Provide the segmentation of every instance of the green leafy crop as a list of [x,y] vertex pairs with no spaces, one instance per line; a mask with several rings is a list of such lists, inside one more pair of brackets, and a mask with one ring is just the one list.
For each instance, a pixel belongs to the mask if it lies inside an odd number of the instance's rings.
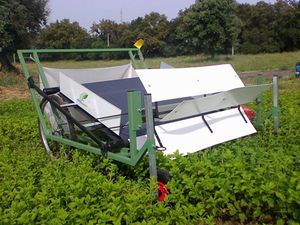
[[[64,158],[52,159],[45,154],[39,140],[36,114],[30,101],[26,100],[0,103],[0,224],[217,224],[231,223],[286,224],[296,224],[300,222],[300,96],[300,80],[291,79],[280,83],[280,129],[278,135],[274,135],[272,118],[267,119],[262,128],[257,134],[222,144],[204,151],[184,157],[174,153],[175,161],[158,154],[158,166],[171,171],[172,179],[167,186],[171,191],[164,203],[157,202],[153,194],[157,186],[153,181],[149,181],[147,156],[134,168],[112,162],[110,160],[80,151],[74,150],[72,161]],[[270,90],[264,97],[266,109],[272,105],[272,95]]]

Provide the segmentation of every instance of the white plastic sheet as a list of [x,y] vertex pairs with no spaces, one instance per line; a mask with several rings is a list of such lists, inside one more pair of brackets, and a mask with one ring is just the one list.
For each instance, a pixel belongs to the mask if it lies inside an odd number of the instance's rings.
[[244,85],[237,74],[234,70],[231,65],[227,64],[222,65],[210,66],[202,67],[157,69],[148,69],[136,70],[137,73],[149,94],[151,92],[153,101],[159,101],[177,98],[187,97],[219,92],[228,90],[240,87],[244,87]]
[[[200,96],[244,87],[244,85],[230,64],[223,65],[189,68],[176,68],[137,70],[130,73],[132,77],[136,73],[140,80],[146,92],[152,94],[152,98],[153,102],[193,96]],[[159,125],[155,126],[156,131],[164,147],[167,147],[165,154],[170,154],[178,150],[183,154],[191,153],[231,140],[257,132],[243,111],[242,112],[247,121],[246,123],[237,108],[229,110],[214,113],[204,116],[207,122],[213,132],[211,132],[205,124],[201,116],[196,117]],[[69,75],[64,71],[60,75],[60,84],[61,92],[71,99],[85,110],[96,118],[121,113],[123,109],[119,108],[82,85],[86,80],[77,79],[71,70]],[[121,122],[121,117],[111,119],[99,120],[107,126],[118,126]],[[83,102],[77,101],[83,93],[88,94],[90,98]],[[138,137],[138,145],[141,147],[146,138],[145,134]],[[94,75],[90,75],[89,82],[94,81]],[[113,131],[119,134],[120,130],[116,127]],[[107,74],[103,77],[109,77]],[[157,139],[157,145],[160,145]],[[122,76],[118,79],[125,78]]]
[[58,87],[60,82],[59,81],[59,73],[62,72],[65,76],[69,76],[73,80],[80,84],[85,83],[96,82],[110,80],[121,79],[133,77],[136,77],[137,75],[131,64],[124,65],[112,67],[102,68],[95,68],[73,69],[69,69],[53,68],[43,67],[43,70],[50,87]]
[[[176,68],[141,70],[136,70],[138,75],[142,81],[147,92],[152,94],[153,101],[160,101],[184,97],[208,95],[214,93],[221,92],[244,87],[243,83],[230,64],[188,68]],[[155,127],[157,133],[163,145],[166,149],[165,154],[170,154],[178,150],[182,154],[192,153],[218,144],[241,137],[255,133],[255,129],[242,110],[247,122],[245,122],[238,109],[233,109],[211,114],[205,116],[206,120],[213,132],[212,134],[200,116],[160,125]],[[140,137],[139,144],[143,143],[145,137]],[[186,110],[186,114],[190,113],[190,108],[181,109]],[[215,105],[218,105],[219,99],[215,99]],[[214,105],[214,102],[209,103]]]
[[184,100],[179,104],[169,113],[160,121],[174,120],[182,118],[201,114],[222,109],[233,107],[240,105],[242,105],[255,100],[264,90],[270,88],[271,84],[267,84],[263,85],[256,85],[247,87],[243,87],[229,90],[205,97],[198,98],[190,100]]

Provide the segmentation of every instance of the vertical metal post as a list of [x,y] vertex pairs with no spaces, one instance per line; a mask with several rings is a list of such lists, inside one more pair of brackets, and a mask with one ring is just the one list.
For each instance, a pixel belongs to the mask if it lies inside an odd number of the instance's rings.
[[141,128],[142,121],[141,104],[141,93],[137,91],[129,91],[127,92],[128,100],[128,107],[129,127],[130,147],[130,152],[131,158],[134,158],[137,154],[137,138],[136,131]]
[[273,109],[274,125],[274,133],[277,134],[278,134],[279,122],[278,104],[278,76],[274,75],[276,76],[273,76]]
[[154,134],[154,125],[153,118],[152,99],[151,94],[146,94],[144,98],[145,104],[146,127],[147,131],[147,140],[149,143],[148,153],[149,159],[150,173],[150,177],[152,177],[155,179],[157,179],[157,174],[156,155],[155,143]]
[[[262,123],[262,115],[263,105],[263,101],[262,94],[261,94],[257,97],[256,101],[257,107],[256,105],[255,120],[255,125],[256,129],[259,129]],[[264,83],[264,78],[262,74],[258,74],[257,79],[257,84],[260,85]]]

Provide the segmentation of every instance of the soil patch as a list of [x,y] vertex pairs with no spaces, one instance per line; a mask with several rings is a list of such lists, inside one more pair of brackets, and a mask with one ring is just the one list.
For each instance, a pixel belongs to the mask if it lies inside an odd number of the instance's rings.
[[8,87],[0,86],[0,101],[7,101],[15,99],[25,99],[29,98],[30,94],[29,90],[26,88],[12,87]]

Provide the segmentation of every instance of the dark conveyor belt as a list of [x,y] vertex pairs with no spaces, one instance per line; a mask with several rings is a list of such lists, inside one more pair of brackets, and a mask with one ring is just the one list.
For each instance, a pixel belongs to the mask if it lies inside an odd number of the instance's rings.
[[142,95],[146,93],[146,91],[140,79],[136,77],[137,78],[131,78],[116,80],[97,82],[93,83],[89,83],[81,84],[85,87],[107,101],[114,105],[118,108],[122,110],[122,114],[126,113],[128,112],[127,99],[127,92],[132,90],[141,91]]
[[[122,117],[121,124],[128,122],[127,115],[122,115],[128,113],[127,98],[127,92],[132,90],[141,91],[142,96],[147,93],[141,81],[138,77],[130,78],[115,80],[90,83],[81,84],[100,97],[104,99],[112,104],[121,110]],[[156,117],[158,113],[159,114],[163,114],[167,112],[164,112],[166,107],[159,107],[162,106],[167,106],[169,112],[179,103],[185,100],[194,99],[192,98],[203,97],[201,96],[194,96],[192,97],[185,97],[167,100],[161,101],[154,104],[156,108],[157,112]],[[171,110],[170,109],[171,106]]]
[[[120,136],[123,140],[127,140],[129,137],[129,132],[127,124],[128,124],[128,113],[127,92],[133,90],[140,91],[142,95],[147,93],[145,88],[143,84],[139,78],[135,77],[136,78],[130,78],[115,80],[87,83],[81,84],[85,87],[97,95],[121,110],[120,117],[121,117],[120,126]],[[156,114],[157,118],[161,113],[163,115],[169,112],[179,103],[184,100],[193,99],[193,97],[183,97],[183,98],[174,99],[162,101],[154,104]],[[145,129],[141,129],[138,135],[145,135]],[[159,124],[159,122],[155,120],[155,124]],[[167,106],[167,112],[165,110]],[[115,114],[110,116],[116,116]],[[101,122],[101,118],[99,118]],[[193,96],[198,97],[200,96]]]
[[[141,81],[138,77],[134,78],[129,78],[117,80],[104,81],[100,82],[88,83],[81,84],[85,87],[97,95],[121,110],[120,137],[124,140],[129,139],[129,131],[127,126],[128,120],[128,113],[127,92],[133,90],[137,91],[141,91],[142,95],[146,94],[146,91]],[[101,122],[101,117],[100,120]]]

